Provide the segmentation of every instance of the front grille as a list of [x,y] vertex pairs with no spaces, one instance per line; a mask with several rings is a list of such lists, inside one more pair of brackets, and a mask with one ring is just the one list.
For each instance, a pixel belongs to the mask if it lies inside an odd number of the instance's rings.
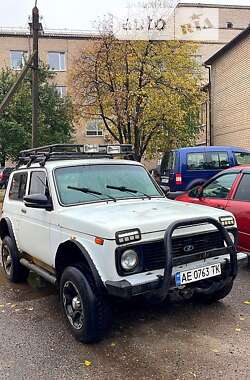
[[[217,250],[224,247],[224,243],[223,238],[219,232],[212,232],[210,233],[193,235],[184,238],[180,237],[173,238],[173,265],[178,265],[202,259],[202,255],[200,258],[199,253],[203,253],[211,250],[211,258],[213,255],[217,255],[217,252],[212,253],[212,250]],[[162,241],[154,242],[140,245],[140,254],[142,262],[143,271],[149,271],[163,268],[165,265],[165,249],[163,240]]]

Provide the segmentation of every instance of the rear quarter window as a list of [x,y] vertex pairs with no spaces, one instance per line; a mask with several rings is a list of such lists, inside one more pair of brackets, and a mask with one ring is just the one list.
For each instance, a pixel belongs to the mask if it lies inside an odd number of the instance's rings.
[[236,152],[234,153],[235,157],[236,163],[238,165],[246,165],[250,164],[250,153],[244,152]]

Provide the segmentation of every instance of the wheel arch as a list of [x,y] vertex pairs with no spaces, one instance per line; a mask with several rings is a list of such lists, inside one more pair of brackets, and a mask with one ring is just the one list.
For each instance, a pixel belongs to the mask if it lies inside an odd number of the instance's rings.
[[13,229],[12,224],[9,218],[2,218],[0,221],[0,238],[3,240],[5,236],[10,236],[15,242],[15,237]]
[[104,286],[100,276],[88,252],[82,244],[75,240],[67,240],[59,245],[56,255],[55,260],[55,266],[57,279],[58,283],[65,268],[72,265],[76,263],[81,263],[92,278],[94,282],[96,289],[104,290]]

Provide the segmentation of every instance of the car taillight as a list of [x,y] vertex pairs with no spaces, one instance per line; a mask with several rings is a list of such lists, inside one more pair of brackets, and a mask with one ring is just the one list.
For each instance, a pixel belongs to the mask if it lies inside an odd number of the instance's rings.
[[177,175],[176,173],[176,185],[181,185],[182,183],[182,175],[178,173]]

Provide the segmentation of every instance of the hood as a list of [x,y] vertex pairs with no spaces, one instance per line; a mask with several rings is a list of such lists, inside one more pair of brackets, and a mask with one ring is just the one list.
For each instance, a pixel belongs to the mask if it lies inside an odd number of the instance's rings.
[[164,231],[172,222],[190,218],[209,217],[213,217],[218,220],[220,216],[231,214],[222,210],[204,206],[164,199],[146,199],[144,200],[125,200],[114,203],[112,202],[87,205],[81,205],[62,209],[60,213],[60,223],[61,227],[74,231],[88,234],[94,236],[98,236],[107,239],[115,239],[115,232],[139,228],[142,234],[148,234],[154,232]]

